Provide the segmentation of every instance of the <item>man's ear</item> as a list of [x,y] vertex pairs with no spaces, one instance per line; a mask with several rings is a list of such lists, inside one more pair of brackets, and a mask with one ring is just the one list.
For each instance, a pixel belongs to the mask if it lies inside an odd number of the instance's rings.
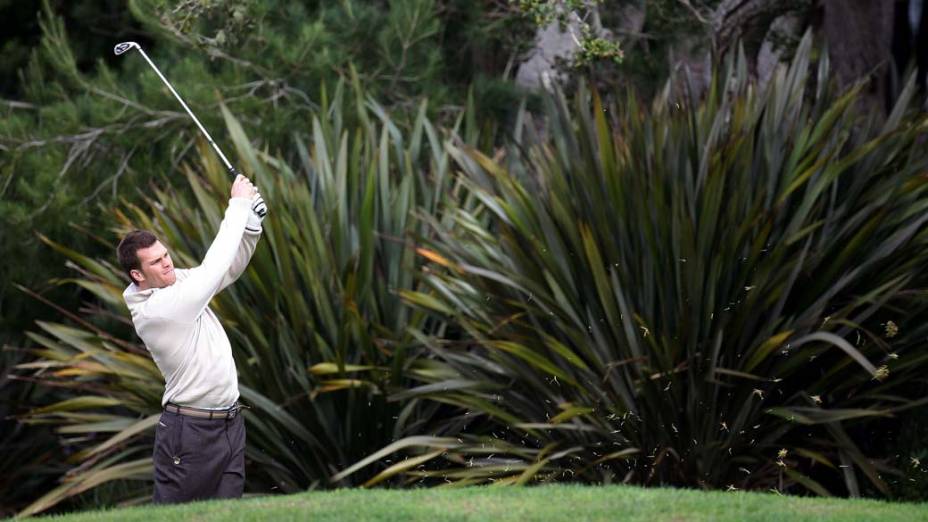
[[136,269],[132,269],[131,271],[130,269],[130,275],[133,280],[133,282],[137,284],[145,281],[145,277],[144,275],[141,271]]

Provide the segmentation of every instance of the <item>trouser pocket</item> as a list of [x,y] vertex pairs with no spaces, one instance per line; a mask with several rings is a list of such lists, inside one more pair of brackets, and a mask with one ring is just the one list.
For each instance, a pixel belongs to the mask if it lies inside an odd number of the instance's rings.
[[183,444],[184,416],[165,412],[161,415],[156,429],[154,455],[155,463],[164,462],[169,462],[174,465],[178,465],[182,462],[183,454]]
[[182,457],[183,445],[184,415],[176,415],[174,422],[174,424],[171,429],[172,435],[172,442],[171,446],[172,454],[172,461],[174,465],[180,465]]
[[154,451],[153,449],[154,483],[153,502],[158,503],[180,502],[186,500],[185,493],[185,485],[187,472],[182,451],[183,447],[183,439],[184,421],[183,416],[166,412],[161,415],[156,429]]

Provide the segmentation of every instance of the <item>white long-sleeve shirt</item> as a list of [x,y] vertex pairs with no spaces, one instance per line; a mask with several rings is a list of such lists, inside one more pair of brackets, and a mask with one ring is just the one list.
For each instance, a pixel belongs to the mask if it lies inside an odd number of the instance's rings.
[[214,409],[231,407],[239,398],[237,374],[229,340],[215,313],[208,306],[211,299],[243,273],[254,251],[261,233],[260,220],[251,217],[250,199],[232,197],[216,236],[201,264],[193,269],[175,269],[176,281],[171,286],[141,290],[134,282],[122,293],[130,311],[135,330],[146,346],[166,381],[162,405],[169,403],[192,407]]

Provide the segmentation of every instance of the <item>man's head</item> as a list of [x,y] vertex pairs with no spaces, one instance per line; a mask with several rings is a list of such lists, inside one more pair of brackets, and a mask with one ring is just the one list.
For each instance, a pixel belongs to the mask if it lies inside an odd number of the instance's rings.
[[142,289],[161,288],[172,285],[176,280],[173,263],[166,249],[151,232],[140,230],[135,230],[126,235],[119,244],[117,248],[117,255],[118,261],[130,279]]

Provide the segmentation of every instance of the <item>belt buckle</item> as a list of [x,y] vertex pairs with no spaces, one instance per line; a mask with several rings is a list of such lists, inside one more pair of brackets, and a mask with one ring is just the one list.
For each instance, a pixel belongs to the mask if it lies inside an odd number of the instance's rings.
[[228,411],[228,419],[234,419],[238,412],[238,408],[234,408]]

